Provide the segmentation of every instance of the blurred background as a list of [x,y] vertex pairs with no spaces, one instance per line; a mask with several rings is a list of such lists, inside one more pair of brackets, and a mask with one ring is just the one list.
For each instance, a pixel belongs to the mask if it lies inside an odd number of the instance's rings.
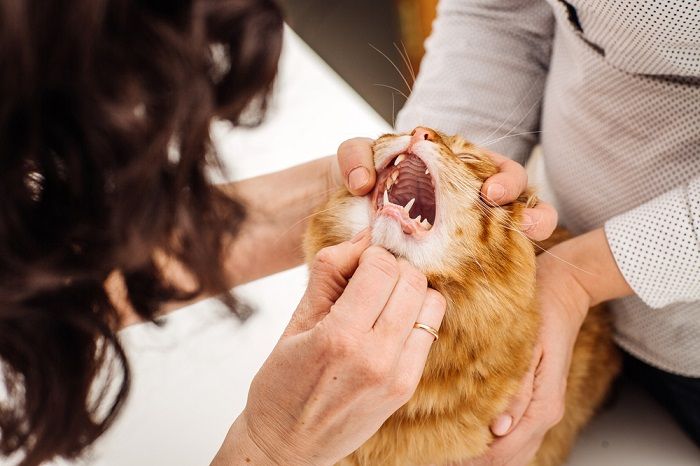
[[[423,53],[423,42],[430,32],[430,26],[434,17],[437,0],[281,0],[281,4],[285,10],[287,21],[295,32],[364,98],[388,123],[393,124],[393,117],[406,101],[403,95],[409,93],[405,82],[390,60],[396,65],[409,83],[412,85],[411,72],[416,72]],[[410,62],[412,70],[408,69],[407,62]]]

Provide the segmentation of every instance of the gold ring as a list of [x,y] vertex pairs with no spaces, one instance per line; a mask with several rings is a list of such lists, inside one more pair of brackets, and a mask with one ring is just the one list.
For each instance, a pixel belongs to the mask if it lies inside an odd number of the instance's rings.
[[434,341],[437,341],[439,337],[437,329],[434,328],[425,324],[420,323],[416,322],[413,327],[413,328],[417,329],[421,329],[426,331],[431,334],[434,338]]

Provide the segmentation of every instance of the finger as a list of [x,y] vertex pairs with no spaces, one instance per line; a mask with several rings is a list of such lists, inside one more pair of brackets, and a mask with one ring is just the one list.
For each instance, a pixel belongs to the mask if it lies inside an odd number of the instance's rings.
[[541,427],[541,423],[538,415],[532,413],[530,407],[524,415],[520,423],[506,436],[498,438],[492,443],[487,454],[480,458],[475,464],[482,465],[499,464],[511,466],[523,466],[528,465],[535,455],[540,446],[546,432]]
[[521,227],[526,236],[536,241],[541,241],[549,238],[557,226],[558,218],[558,214],[556,210],[551,204],[541,201],[533,208],[524,209],[523,217],[521,223]]
[[418,316],[426,296],[427,288],[427,280],[424,274],[401,258],[398,262],[399,268],[399,279],[384,309],[377,319],[374,328],[380,339],[397,351],[402,348]]
[[[404,345],[404,349],[399,358],[397,366],[397,374],[407,378],[413,385],[415,389],[423,373],[429,351],[436,339],[430,333],[425,330],[418,328],[413,328],[412,322],[409,335]],[[438,292],[432,289],[428,289],[416,322],[427,325],[439,331],[445,313],[446,305],[445,298]]]
[[366,194],[373,188],[376,181],[376,177],[372,147],[374,140],[367,138],[355,138],[344,141],[339,147],[337,153],[338,166],[343,183],[353,195],[362,195]]
[[514,396],[507,410],[496,419],[491,425],[491,430],[493,434],[500,437],[505,435],[516,427],[530,403],[533,395],[533,387],[535,372],[541,356],[541,351],[537,350],[533,352],[529,367],[520,384],[519,390]]
[[341,326],[367,331],[371,330],[380,314],[386,305],[399,279],[399,266],[395,257],[384,249],[376,246],[370,246],[360,257],[358,266],[347,286],[336,302],[331,308],[329,318],[338,319]]
[[308,330],[317,324],[329,311],[332,305],[338,300],[353,274],[358,267],[361,255],[369,247],[371,238],[368,228],[359,233],[351,240],[321,250],[316,256],[310,267],[309,278],[307,289],[284,334],[295,334]]
[[506,157],[492,152],[488,152],[489,156],[496,164],[499,170],[498,173],[488,178],[484,183],[481,190],[483,196],[488,200],[498,205],[504,205],[517,199],[526,189],[528,180],[527,173],[524,167],[518,163]]

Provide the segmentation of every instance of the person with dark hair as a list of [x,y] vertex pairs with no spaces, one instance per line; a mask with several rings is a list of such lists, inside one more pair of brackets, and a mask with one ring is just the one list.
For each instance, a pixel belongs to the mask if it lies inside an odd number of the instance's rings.
[[[130,371],[116,332],[127,323],[152,320],[172,304],[226,291],[229,287],[300,263],[302,221],[330,190],[344,182],[334,156],[233,185],[213,186],[204,170],[218,162],[208,134],[213,118],[247,125],[264,115],[266,97],[277,70],[282,38],[282,16],[272,0],[76,1],[0,0],[0,352],[4,390],[0,407],[0,453],[17,458],[23,466],[36,465],[56,457],[76,458],[112,424],[128,395]],[[315,464],[332,464],[355,449],[410,397],[419,380],[433,337],[428,332],[412,329],[416,321],[438,328],[444,312],[444,298],[427,287],[425,276],[382,249],[370,246],[366,231],[351,241],[322,251],[312,267],[308,289],[281,340],[252,383],[246,409],[233,424],[214,464],[300,464],[312,458]],[[238,305],[230,297],[226,298],[235,313]]]

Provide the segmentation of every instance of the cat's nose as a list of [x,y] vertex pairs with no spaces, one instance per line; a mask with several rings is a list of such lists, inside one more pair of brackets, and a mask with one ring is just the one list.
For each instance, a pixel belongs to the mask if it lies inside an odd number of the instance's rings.
[[411,134],[411,144],[424,140],[435,141],[437,137],[436,133],[432,130],[427,128],[421,127],[416,127]]

